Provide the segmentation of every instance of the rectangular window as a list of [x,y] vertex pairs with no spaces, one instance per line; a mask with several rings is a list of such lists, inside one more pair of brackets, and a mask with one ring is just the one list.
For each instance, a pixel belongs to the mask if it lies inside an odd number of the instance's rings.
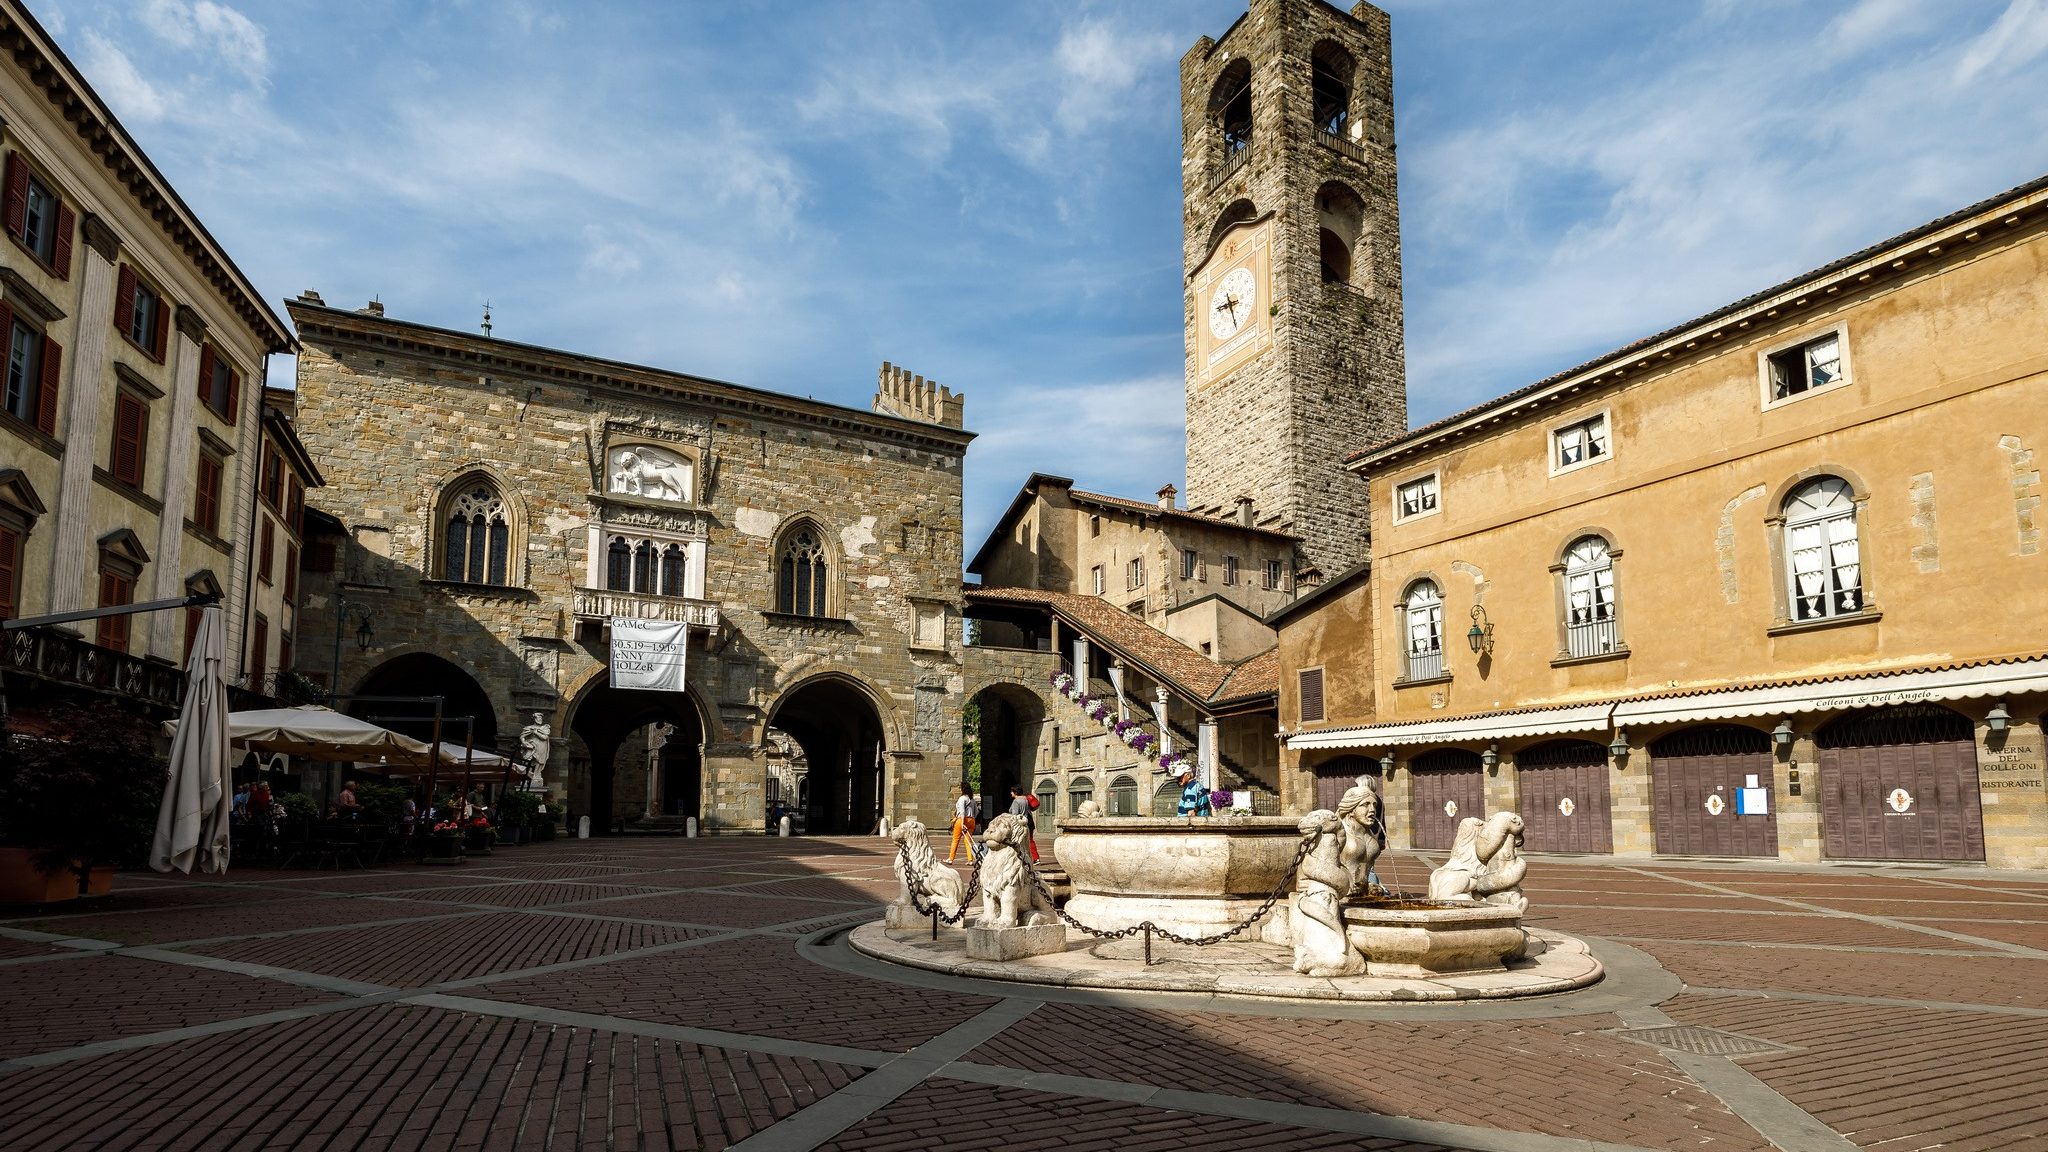
[[1104,569],[1100,564],[1091,568],[1092,593],[1096,595],[1103,595],[1105,591]]
[[1145,601],[1142,599],[1127,604],[1126,611],[1132,615],[1142,617],[1145,612]]
[[1284,580],[1283,561],[1275,559],[1269,559],[1265,564],[1264,587],[1269,590],[1277,590],[1283,587]]
[[193,518],[196,527],[209,534],[219,535],[219,516],[224,470],[223,460],[202,451],[199,455]]
[[110,472],[120,482],[138,489],[142,487],[148,436],[148,409],[145,400],[131,393],[122,390],[116,395],[115,423]]
[[5,396],[5,410],[23,421],[34,423],[37,417],[42,370],[43,333],[23,323],[14,320],[9,334],[8,357]]
[[287,544],[285,548],[283,574],[283,599],[286,604],[295,604],[299,566],[299,548],[295,545]]
[[1101,532],[1101,517],[1098,515],[1091,515],[1090,520],[1090,534],[1091,538],[1100,536]]
[[1396,487],[1394,518],[1397,522],[1435,513],[1439,507],[1439,476],[1432,473],[1401,484]]
[[1145,558],[1141,556],[1133,556],[1124,574],[1126,582],[1124,588],[1143,588],[1145,584]]
[[163,354],[159,337],[164,318],[162,298],[153,288],[138,279],[135,286],[131,315],[127,335],[134,344],[160,360]]
[[1325,718],[1324,701],[1324,670],[1319,668],[1298,671],[1300,721],[1304,723],[1322,722]]
[[45,180],[31,171],[27,163],[19,153],[10,153],[6,159],[5,190],[6,228],[22,246],[60,279],[68,279],[71,260],[72,236],[76,226],[75,213]]
[[281,454],[272,445],[265,443],[262,455],[262,482],[261,493],[265,502],[274,510],[283,512],[284,461]]
[[1841,333],[1831,332],[1823,336],[1769,355],[1766,360],[1770,401],[1775,402],[1833,386],[1844,381]]
[[1606,413],[1597,416],[1554,430],[1552,434],[1553,448],[1551,467],[1552,472],[1561,472],[1604,459],[1611,453]]
[[203,357],[201,387],[202,399],[208,408],[228,423],[234,423],[238,407],[241,378],[240,374],[229,361],[215,353],[209,345],[207,357]]
[[19,615],[19,581],[23,534],[13,527],[0,524],[0,619],[10,619]]
[[[133,603],[134,577],[125,573],[102,568],[100,576],[99,608],[124,606]],[[98,621],[96,643],[102,647],[124,652],[128,649],[131,617],[126,615],[101,617]]]
[[275,538],[275,523],[265,516],[262,520],[258,548],[258,577],[264,584],[273,583],[273,561]]
[[1222,583],[1228,586],[1234,586],[1238,583],[1239,563],[1238,557],[1231,555],[1224,556]]
[[292,638],[289,633],[281,632],[279,639],[279,653],[277,665],[277,671],[281,674],[292,671],[293,665],[293,649]]
[[289,478],[289,494],[285,513],[287,526],[295,533],[303,535],[304,501],[304,485],[295,475]]
[[1193,579],[1196,575],[1198,564],[1198,553],[1192,549],[1183,549],[1181,556],[1181,579]]

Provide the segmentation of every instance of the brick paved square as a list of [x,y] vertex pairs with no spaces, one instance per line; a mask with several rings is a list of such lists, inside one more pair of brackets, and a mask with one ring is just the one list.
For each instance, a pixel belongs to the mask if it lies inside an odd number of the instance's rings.
[[214,903],[193,907],[70,917],[58,920],[28,922],[15,926],[135,945],[247,935],[405,918],[441,915],[453,911],[449,906],[412,900],[356,898],[308,894],[287,899],[260,898],[252,903]]
[[860,911],[863,905],[849,902],[732,894],[721,892],[670,892],[595,906],[589,910],[605,914],[686,923],[751,928],[839,916]]
[[333,994],[273,981],[114,955],[85,955],[74,958],[0,967],[0,1056],[11,1058],[126,1036],[144,1034],[336,1000]]
[[813,965],[798,956],[796,942],[779,938],[753,937],[479,988],[473,995],[598,1014],[901,1052],[958,1024],[995,1002],[990,999],[921,990],[903,985],[866,980]]

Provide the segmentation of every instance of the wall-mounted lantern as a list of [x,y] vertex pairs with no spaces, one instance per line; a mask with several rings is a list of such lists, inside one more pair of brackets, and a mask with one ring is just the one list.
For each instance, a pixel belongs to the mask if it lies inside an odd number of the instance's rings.
[[1494,647],[1493,634],[1494,629],[1482,605],[1474,604],[1470,613],[1473,623],[1466,635],[1470,649],[1476,655],[1491,655]]
[[1481,754],[1482,764],[1489,775],[1496,775],[1499,761],[1499,755],[1496,744],[1490,744]]
[[1989,730],[1995,733],[2003,732],[2008,728],[2011,717],[2004,700],[1996,701],[1986,718],[1986,723]]
[[1794,742],[1794,732],[1789,718],[1783,718],[1773,730],[1771,735],[1774,742],[1777,746],[1783,748],[1788,747]]
[[1617,770],[1625,770],[1630,753],[1630,747],[1627,741],[1623,730],[1617,729],[1613,739],[1607,749]]

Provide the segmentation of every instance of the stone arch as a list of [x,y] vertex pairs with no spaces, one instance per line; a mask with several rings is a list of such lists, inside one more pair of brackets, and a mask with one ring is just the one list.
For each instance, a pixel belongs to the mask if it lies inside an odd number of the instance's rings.
[[1253,128],[1253,79],[1251,61],[1241,55],[1224,66],[1211,88],[1207,104],[1208,117],[1220,129],[1225,156],[1250,145]]
[[1343,181],[1330,180],[1318,187],[1314,199],[1319,231],[1319,255],[1322,282],[1348,285],[1369,292],[1374,288],[1369,220],[1363,196]]
[[782,689],[766,712],[766,726],[787,734],[803,748],[808,765],[805,831],[826,834],[865,834],[875,830],[885,807],[888,776],[887,751],[913,747],[906,738],[893,743],[889,735],[904,736],[886,699],[865,678],[844,669],[828,669],[806,676]]
[[570,780],[572,805],[581,803],[581,814],[590,814],[593,832],[601,835],[647,811],[645,775],[619,763],[621,751],[646,744],[641,732],[657,722],[675,725],[659,755],[659,774],[655,782],[655,815],[673,817],[703,816],[702,771],[704,746],[716,737],[716,713],[695,686],[687,684],[680,693],[612,689],[607,668],[600,665],[579,683],[562,712],[563,730],[583,743],[588,753],[587,778]]
[[1013,786],[1024,787],[1051,770],[1043,754],[1044,727],[1050,716],[1043,696],[1034,689],[1006,678],[991,678],[965,698],[977,707],[980,721],[979,730],[973,734],[981,755],[979,790],[1000,811],[1007,803],[1008,789]]
[[1253,200],[1241,198],[1231,202],[1222,209],[1211,228],[1204,246],[1202,261],[1206,261],[1215,251],[1230,231],[1241,225],[1257,220],[1261,215]]
[[1799,471],[1784,479],[1770,490],[1766,508],[1767,517],[1782,518],[1784,506],[1794,491],[1813,480],[1831,477],[1838,478],[1847,484],[1860,513],[1871,497],[1871,489],[1857,471],[1835,464],[1820,464]]

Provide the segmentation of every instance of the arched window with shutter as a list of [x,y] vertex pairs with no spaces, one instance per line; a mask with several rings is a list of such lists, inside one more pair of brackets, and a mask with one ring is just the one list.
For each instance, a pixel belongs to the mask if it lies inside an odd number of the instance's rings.
[[1790,617],[1793,621],[1807,621],[1854,614],[1863,611],[1863,581],[1855,499],[1848,483],[1839,477],[1823,476],[1799,486],[1787,498],[1783,509]]
[[1442,644],[1443,608],[1441,592],[1433,581],[1424,579],[1411,584],[1403,597],[1402,608],[1406,678],[1410,680],[1432,679],[1444,673],[1444,660]]

